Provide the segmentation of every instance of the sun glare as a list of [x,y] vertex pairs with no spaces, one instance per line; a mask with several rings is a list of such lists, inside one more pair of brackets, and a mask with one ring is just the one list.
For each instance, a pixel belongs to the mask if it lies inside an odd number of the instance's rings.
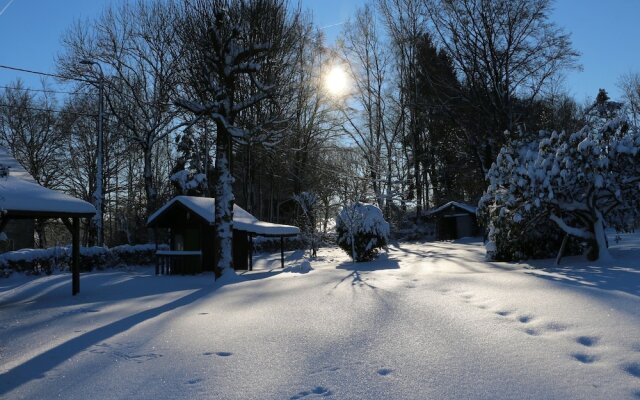
[[332,96],[339,97],[344,96],[348,92],[350,84],[348,75],[343,66],[339,65],[334,65],[327,73],[324,80],[324,85],[326,89]]

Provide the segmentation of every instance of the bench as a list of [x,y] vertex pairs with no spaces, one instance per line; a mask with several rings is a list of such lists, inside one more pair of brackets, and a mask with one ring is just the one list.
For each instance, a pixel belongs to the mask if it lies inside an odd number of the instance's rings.
[[[202,252],[198,251],[163,250],[158,250],[156,253],[156,275],[163,274],[179,274],[183,275],[188,273],[193,274],[200,271]],[[198,261],[194,263],[194,258]]]

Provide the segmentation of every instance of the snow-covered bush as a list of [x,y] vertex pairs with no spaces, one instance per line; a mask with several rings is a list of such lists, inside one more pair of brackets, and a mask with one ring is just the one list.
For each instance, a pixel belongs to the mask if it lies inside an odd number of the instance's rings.
[[[70,246],[42,249],[24,249],[0,254],[0,275],[8,275],[13,271],[35,274],[45,273],[50,274],[56,269],[68,269],[71,264],[72,250]],[[94,246],[80,248],[80,271],[88,271],[112,267],[118,265],[147,265],[155,262],[155,244],[145,244],[143,245],[124,245],[110,248]],[[168,249],[168,245],[161,245],[160,249]]]
[[389,224],[385,221],[381,210],[377,207],[373,205],[357,202],[343,208],[340,212],[336,221],[337,241],[338,245],[350,255],[352,259],[358,262],[371,260],[375,258],[379,249],[387,245],[389,237]]
[[[554,242],[556,249],[565,233],[591,244],[591,259],[605,259],[609,257],[604,227],[626,230],[639,226],[640,213],[640,132],[628,124],[624,116],[610,115],[605,118],[591,118],[584,128],[574,133],[540,132],[538,136],[533,138],[522,135],[512,139],[503,147],[488,173],[489,186],[479,204],[479,215],[494,228],[489,238],[497,247],[497,253],[515,253],[509,246],[520,241],[532,246],[536,250],[542,250],[543,243]],[[549,225],[549,221],[555,223],[555,227]]]
[[[115,259],[119,264],[130,265],[147,265],[155,263],[156,260],[155,255],[156,249],[154,244],[139,244],[137,245],[121,245],[110,248],[110,250]],[[160,249],[167,250],[170,248],[166,245],[159,245]]]

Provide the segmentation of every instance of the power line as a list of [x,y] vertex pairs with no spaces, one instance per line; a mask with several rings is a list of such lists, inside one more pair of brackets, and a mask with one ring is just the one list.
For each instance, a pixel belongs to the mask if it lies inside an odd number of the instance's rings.
[[55,74],[37,71],[22,68],[3,65],[0,65],[0,68],[5,69],[28,73],[33,74],[44,76],[52,77],[64,80],[72,80],[90,83],[93,83],[93,81],[85,79],[69,77]]
[[27,107],[18,105],[2,104],[0,102],[0,107],[11,108],[15,108],[29,110],[34,111],[51,112],[56,113],[71,114],[83,116],[94,117],[98,116],[95,114],[90,114],[78,112],[62,110],[50,109],[41,108],[33,107]]
[[70,92],[72,91],[63,91],[44,89],[38,89],[26,88],[16,87],[6,86],[0,85],[0,89],[17,90],[23,91],[38,92],[48,93],[65,94],[81,94],[85,93],[81,91]]

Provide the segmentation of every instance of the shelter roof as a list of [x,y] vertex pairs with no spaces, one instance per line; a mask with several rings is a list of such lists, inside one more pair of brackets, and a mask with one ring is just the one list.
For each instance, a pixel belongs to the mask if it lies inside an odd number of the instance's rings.
[[[294,226],[271,223],[259,220],[251,214],[239,206],[234,204],[233,226],[235,230],[244,231],[258,235],[265,236],[293,236],[299,234],[299,228]],[[176,196],[155,212],[148,218],[147,225],[152,225],[164,214],[179,203],[199,216],[205,221],[212,225],[214,222],[214,215],[215,199],[211,198],[188,196]]]
[[0,208],[9,218],[68,217],[89,217],[95,215],[96,211],[94,205],[58,191],[46,188],[37,183],[35,179],[30,175],[20,163],[15,160],[5,148],[0,147],[0,169],[7,171],[6,176],[0,177]]

